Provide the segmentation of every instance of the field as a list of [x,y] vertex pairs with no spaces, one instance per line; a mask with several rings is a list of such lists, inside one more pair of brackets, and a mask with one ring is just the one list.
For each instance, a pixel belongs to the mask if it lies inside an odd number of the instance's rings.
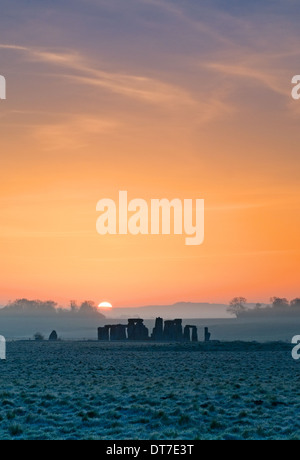
[[268,347],[234,345],[218,346],[205,349],[196,343],[187,345],[79,342],[59,342],[55,343],[22,341],[7,343],[7,362],[0,362],[0,439],[97,439],[116,440],[139,439],[155,440],[236,439],[300,439],[300,391],[299,384],[300,370],[299,363],[292,360],[288,346]]

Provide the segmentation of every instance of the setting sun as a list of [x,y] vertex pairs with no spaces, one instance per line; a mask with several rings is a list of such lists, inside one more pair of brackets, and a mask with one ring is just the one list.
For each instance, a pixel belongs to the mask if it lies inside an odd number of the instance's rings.
[[108,309],[112,309],[112,305],[108,302],[104,301],[105,302],[101,302],[98,306],[99,308]]

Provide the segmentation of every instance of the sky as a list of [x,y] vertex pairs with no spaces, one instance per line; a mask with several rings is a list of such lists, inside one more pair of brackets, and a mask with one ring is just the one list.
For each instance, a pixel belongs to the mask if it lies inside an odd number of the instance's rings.
[[[69,299],[108,301],[115,307],[173,303],[178,301],[227,303],[235,296],[244,296],[251,302],[268,302],[271,296],[293,298],[299,296],[299,255],[300,195],[299,180],[300,102],[291,98],[291,78],[300,73],[299,24],[300,5],[297,0],[236,1],[122,0],[27,0],[2,0],[0,20],[0,74],[6,77],[8,99],[0,101],[0,252],[1,256],[0,305],[16,298],[54,299],[67,306]],[[100,235],[96,232],[97,202],[104,197],[118,200],[119,190],[127,190],[129,199],[205,199],[205,240],[201,246],[185,246],[184,235]]]

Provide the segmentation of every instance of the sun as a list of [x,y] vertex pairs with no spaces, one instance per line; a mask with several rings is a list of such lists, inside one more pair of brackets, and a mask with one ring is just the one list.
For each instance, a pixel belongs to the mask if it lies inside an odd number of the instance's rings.
[[102,302],[98,305],[99,308],[104,309],[112,309],[112,307],[111,303],[104,301]]

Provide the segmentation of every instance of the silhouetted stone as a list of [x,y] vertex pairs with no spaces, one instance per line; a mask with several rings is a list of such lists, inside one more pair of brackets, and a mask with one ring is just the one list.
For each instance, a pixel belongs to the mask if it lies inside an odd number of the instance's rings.
[[182,319],[175,319],[174,322],[175,340],[178,341],[182,341],[183,337]]
[[197,328],[198,327],[194,326],[192,328],[192,342],[198,342],[198,337]]
[[99,327],[98,330],[98,340],[101,341],[123,341],[127,339],[126,333],[127,325],[118,324],[116,325],[107,325],[103,327]]
[[190,342],[190,326],[186,325],[188,326],[185,326],[184,331],[184,341],[186,342]]
[[110,339],[111,341],[115,341],[126,340],[126,330],[127,326],[125,325],[118,324],[116,325],[112,325],[110,328]]
[[110,325],[110,340],[112,341],[116,340],[117,335],[116,330],[116,325],[112,325],[111,327]]
[[158,317],[155,322],[155,326],[152,333],[152,336],[151,336],[153,340],[159,341],[163,340],[163,330],[164,322],[162,318]]
[[[128,325],[116,324],[118,325],[108,325],[98,328],[98,341],[123,341],[127,339],[134,341],[144,341],[149,339],[149,329],[143,324],[145,320],[138,318],[134,319],[128,319]],[[190,342],[190,341],[197,342],[198,338],[197,327],[190,325],[185,326],[183,334],[182,319],[168,320],[164,322],[162,318],[158,317],[156,320],[154,329],[151,336],[152,340],[157,341],[161,340],[174,342],[175,341],[179,342],[183,341]],[[191,336],[191,329],[192,331],[192,339]]]
[[49,341],[56,341],[58,340],[58,336],[56,331],[54,331],[56,330],[52,331],[49,337]]
[[174,319],[176,320],[171,320],[165,321],[163,337],[165,341],[181,341],[183,340],[182,321],[181,319]]
[[149,338],[149,331],[147,327],[143,324],[144,319],[129,319],[128,322],[128,330],[127,328],[128,336],[128,340],[139,340],[137,341],[144,340],[148,340]]
[[98,340],[101,341],[109,341],[109,334],[110,326],[107,326],[103,327],[99,327],[98,330]]
[[169,320],[166,320],[164,324],[164,331],[163,336],[164,340],[171,341],[173,340],[173,322]]
[[128,326],[124,325],[119,324],[117,327],[117,335],[118,339],[116,340],[126,340],[127,336],[126,331],[127,327]]
[[[198,336],[197,327],[193,325],[186,325],[184,329],[184,341],[189,342],[192,340],[192,342],[198,342]],[[192,339],[191,336],[191,329],[192,331]]]
[[205,342],[209,342],[211,337],[211,335],[208,330],[208,327],[205,327],[205,336],[204,338]]

